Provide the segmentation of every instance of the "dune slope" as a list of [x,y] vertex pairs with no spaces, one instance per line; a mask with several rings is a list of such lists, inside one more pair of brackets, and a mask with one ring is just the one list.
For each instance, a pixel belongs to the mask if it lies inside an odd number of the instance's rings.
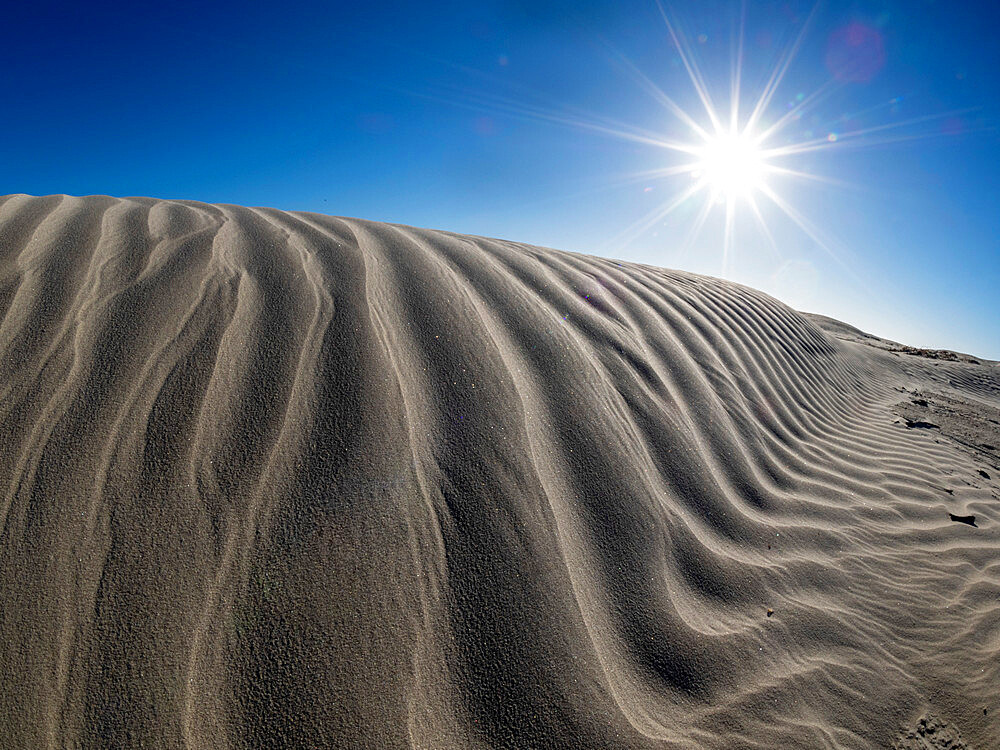
[[1000,747],[1000,437],[1000,371],[996,363],[932,359],[876,346],[842,324],[801,315],[762,293],[715,279],[506,242],[311,214],[145,199],[8,196],[0,199],[0,741],[4,747],[687,748],[871,748],[928,740],[926,717],[975,748]]

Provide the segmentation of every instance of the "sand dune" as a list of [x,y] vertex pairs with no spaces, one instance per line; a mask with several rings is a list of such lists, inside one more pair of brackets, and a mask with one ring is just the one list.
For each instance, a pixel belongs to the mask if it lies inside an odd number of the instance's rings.
[[903,352],[834,321],[800,314],[760,292],[710,278],[501,241],[318,215],[147,198],[0,197],[0,744],[12,748],[126,747],[563,748],[925,748],[946,735],[981,750],[1000,746],[1000,365]]

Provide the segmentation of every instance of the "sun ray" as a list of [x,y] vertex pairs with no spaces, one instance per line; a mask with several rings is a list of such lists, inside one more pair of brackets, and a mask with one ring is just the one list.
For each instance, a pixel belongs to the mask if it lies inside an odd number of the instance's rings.
[[783,259],[783,255],[780,250],[774,237],[763,216],[755,196],[750,196],[748,200],[752,212],[756,219],[758,225],[764,235],[767,239],[773,254],[779,260]]
[[[501,113],[520,118],[551,123],[579,130],[592,132],[624,140],[658,147],[664,149],[694,155],[697,151],[697,145],[679,141],[667,140],[658,134],[644,133],[641,129],[629,128],[621,123],[619,127],[601,123],[597,117],[595,121],[583,119],[570,113],[563,113],[499,97],[487,97],[477,93],[469,92],[466,99],[461,99],[423,92],[411,92],[411,96],[479,112]],[[611,122],[605,118],[605,122]]]
[[651,211],[605,243],[609,247],[616,248],[625,247],[655,224],[668,216],[705,187],[705,181],[698,180],[663,206],[659,206]]
[[758,143],[763,143],[780,131],[789,123],[809,107],[813,106],[844,86],[843,82],[831,79],[804,98],[772,124],[755,136]]
[[739,120],[739,111],[741,92],[741,84],[744,44],[746,9],[746,0],[742,0],[740,8],[739,29],[737,33],[736,51],[731,76],[732,83],[731,87],[730,126],[730,132],[737,132]]
[[900,101],[900,97],[894,97],[869,107],[843,115],[844,119],[855,119],[898,105]]
[[834,260],[846,270],[851,270],[839,255],[822,236],[818,229],[786,201],[770,188],[765,186],[761,192],[765,195],[795,223],[820,247]]
[[707,131],[670,97],[644,74],[627,58],[605,42],[607,49],[614,57],[647,93],[651,94],[653,98],[696,133],[699,137],[706,139],[710,137]]
[[697,163],[692,162],[672,166],[622,174],[615,178],[614,183],[622,185],[631,184],[648,180],[651,181],[667,177],[692,173],[697,167]]
[[627,140],[638,140],[654,145],[664,145],[670,143],[663,138],[662,134],[648,130],[607,117],[597,116],[592,113],[569,109],[559,110],[530,104],[505,97],[493,96],[488,97],[477,91],[465,91],[469,102],[487,108],[505,109],[514,114],[546,120],[571,127],[587,129]]
[[732,252],[732,246],[734,226],[734,199],[732,195],[726,197],[724,236],[723,250],[722,271],[724,277],[728,271],[728,266]]
[[859,184],[823,175],[801,171],[775,165],[768,166],[769,173],[812,181],[856,191],[861,191],[865,188]]
[[716,201],[711,197],[706,197],[695,219],[686,233],[676,257],[679,263],[685,260],[690,249],[700,234]]
[[793,222],[837,263],[845,273],[847,273],[860,289],[868,293],[873,293],[869,282],[860,275],[833,249],[828,241],[824,240],[819,230],[793,207],[772,191],[768,190],[763,191]]
[[819,6],[817,2],[803,24],[794,41],[779,60],[753,110],[745,127],[746,132],[752,132],[758,120],[770,104],[775,93],[783,80],[803,41]]
[[655,0],[684,66],[714,128],[717,133],[722,132],[722,127],[703,78],[690,53],[685,42],[679,36],[668,16],[661,0]]
[[[836,140],[832,141],[828,138],[818,138],[786,146],[767,149],[763,152],[768,158],[795,155],[838,147],[843,148],[849,145],[849,141],[855,141],[875,133],[901,128],[967,113],[976,109],[973,108],[917,117],[899,122],[864,128],[837,134]],[[858,145],[881,145],[889,143],[941,136],[941,133],[927,133],[925,134],[913,134],[886,139],[881,139]]]

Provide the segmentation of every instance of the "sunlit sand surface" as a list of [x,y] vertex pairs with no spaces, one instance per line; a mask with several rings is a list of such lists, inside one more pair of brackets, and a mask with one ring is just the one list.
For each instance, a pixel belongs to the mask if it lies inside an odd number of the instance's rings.
[[800,314],[762,293],[717,279],[496,240],[313,214],[141,198],[9,196],[0,200],[0,733],[3,747],[680,748],[774,748],[997,747],[1000,729],[1000,367],[973,357],[905,349],[831,320]]

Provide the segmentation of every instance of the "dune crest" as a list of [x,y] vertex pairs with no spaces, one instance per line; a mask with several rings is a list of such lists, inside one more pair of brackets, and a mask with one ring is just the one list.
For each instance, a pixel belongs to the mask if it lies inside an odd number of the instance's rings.
[[974,748],[1000,743],[996,688],[1000,675],[1000,442],[990,434],[1000,401],[998,363],[922,357],[873,343],[843,324],[797,313],[761,292],[711,278],[489,239],[312,214],[151,198],[0,197],[0,734],[11,747],[730,748],[887,747],[929,712]]

